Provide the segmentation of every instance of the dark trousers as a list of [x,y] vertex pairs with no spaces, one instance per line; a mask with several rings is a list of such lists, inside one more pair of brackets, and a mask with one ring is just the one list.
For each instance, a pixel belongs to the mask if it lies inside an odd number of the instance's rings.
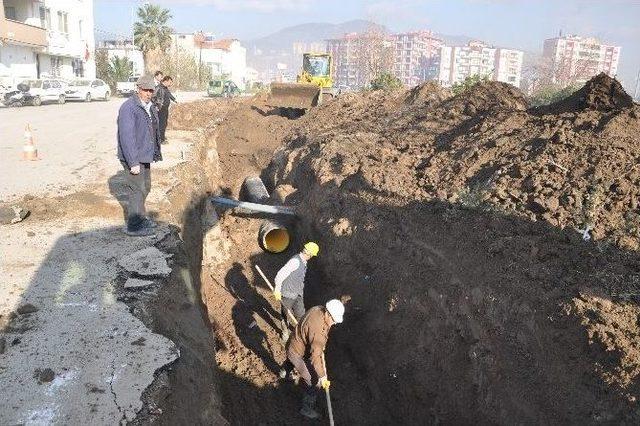
[[159,123],[160,141],[161,143],[165,141],[166,140],[165,133],[168,122],[169,108],[167,107],[163,107],[159,109]]
[[285,325],[293,329],[294,324],[292,324],[288,315],[286,312],[286,307],[290,310],[298,322],[303,317],[306,311],[304,305],[303,296],[299,296],[294,299],[283,296],[281,302],[281,311],[282,319]]
[[282,368],[289,374],[295,369],[298,373],[304,384],[305,399],[313,406],[319,391],[319,379],[313,368],[312,369],[309,362],[289,348],[287,348],[287,358]]
[[127,203],[127,229],[130,231],[136,231],[142,228],[145,218],[146,212],[145,205],[145,201],[150,191],[151,185],[150,163],[140,163],[140,173],[137,175],[131,174],[130,169],[125,162],[121,162],[125,171],[125,181],[124,186]]

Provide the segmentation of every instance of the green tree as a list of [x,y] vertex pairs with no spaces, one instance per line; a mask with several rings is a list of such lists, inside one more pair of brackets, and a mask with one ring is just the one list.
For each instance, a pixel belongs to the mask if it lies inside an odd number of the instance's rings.
[[554,103],[566,98],[573,94],[577,89],[579,88],[573,85],[569,85],[565,87],[554,85],[548,85],[540,88],[530,97],[529,102],[531,106],[540,106]]
[[115,91],[116,83],[120,81],[126,81],[133,73],[133,65],[127,58],[113,57],[110,61],[106,51],[97,51],[96,56],[96,77],[103,80],[111,87],[112,91]]
[[111,86],[109,79],[110,75],[109,74],[110,67],[107,50],[96,50],[95,58],[96,66],[96,77],[106,82]]
[[382,72],[373,79],[370,84],[372,90],[391,90],[403,87],[402,82],[390,72]]
[[453,84],[452,89],[453,94],[457,95],[466,91],[477,84],[484,81],[489,81],[489,75],[476,74],[466,77],[464,81],[460,83]]
[[149,72],[149,59],[150,53],[156,51],[165,52],[171,46],[171,36],[172,30],[167,24],[172,17],[168,9],[165,9],[157,5],[146,4],[137,10],[138,20],[134,25],[134,44],[142,51],[145,64],[146,71]]
[[157,64],[159,69],[163,70],[164,74],[172,77],[174,82],[174,88],[181,90],[201,90],[206,88],[211,77],[211,67],[203,63],[199,73],[198,68],[198,63],[194,57],[188,52],[181,48],[174,50],[173,49],[157,58]]
[[122,58],[117,56],[112,58],[109,65],[109,77],[114,83],[119,82],[127,81],[129,77],[133,75],[133,66],[132,62],[127,59],[129,58]]

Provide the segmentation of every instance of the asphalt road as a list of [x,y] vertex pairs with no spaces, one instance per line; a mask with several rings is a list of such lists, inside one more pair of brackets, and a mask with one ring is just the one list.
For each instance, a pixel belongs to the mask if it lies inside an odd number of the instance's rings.
[[[69,102],[63,105],[51,104],[38,107],[0,108],[0,201],[12,201],[28,194],[35,196],[53,196],[76,192],[86,185],[95,183],[108,178],[120,166],[115,156],[116,150],[116,121],[118,109],[124,98],[112,98],[109,102],[95,101],[90,103],[78,102]],[[24,134],[26,125],[31,125],[33,136],[39,157],[38,161],[22,161],[22,153],[25,140]],[[202,93],[185,92],[176,94],[177,99],[182,102],[195,100],[203,97]]]

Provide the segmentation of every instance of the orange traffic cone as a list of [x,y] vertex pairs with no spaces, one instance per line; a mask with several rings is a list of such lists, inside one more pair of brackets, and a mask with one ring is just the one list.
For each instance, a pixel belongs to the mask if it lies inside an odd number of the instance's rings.
[[31,128],[29,124],[27,124],[24,135],[25,139],[25,143],[23,147],[23,160],[38,160],[38,155],[37,150],[34,144]]

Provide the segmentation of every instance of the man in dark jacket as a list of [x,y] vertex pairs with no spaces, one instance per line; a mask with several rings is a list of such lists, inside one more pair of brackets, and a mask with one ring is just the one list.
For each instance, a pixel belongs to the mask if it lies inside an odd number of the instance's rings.
[[118,156],[126,174],[126,187],[128,203],[126,234],[134,236],[145,236],[154,234],[153,228],[158,225],[146,216],[145,201],[151,186],[150,163],[162,160],[159,135],[159,121],[157,109],[151,101],[155,87],[153,78],[149,76],[141,76],[137,82],[137,95],[132,96],[120,106],[117,122],[118,126]]
[[153,97],[153,101],[158,110],[160,131],[160,140],[161,144],[166,143],[165,133],[168,121],[170,101],[177,103],[176,99],[169,90],[173,81],[171,76],[164,76],[161,83],[156,86],[155,92]]

